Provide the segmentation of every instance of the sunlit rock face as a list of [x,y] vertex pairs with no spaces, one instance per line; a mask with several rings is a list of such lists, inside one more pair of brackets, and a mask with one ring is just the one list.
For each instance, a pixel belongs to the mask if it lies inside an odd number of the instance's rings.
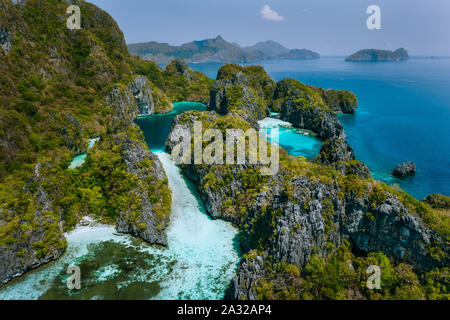
[[154,113],[155,106],[154,103],[151,89],[149,83],[145,77],[138,77],[128,84],[128,87],[135,99],[136,104],[139,110],[139,115],[149,115]]
[[6,53],[10,53],[9,52],[11,46],[10,37],[8,30],[3,28],[1,29],[0,30],[0,45]]

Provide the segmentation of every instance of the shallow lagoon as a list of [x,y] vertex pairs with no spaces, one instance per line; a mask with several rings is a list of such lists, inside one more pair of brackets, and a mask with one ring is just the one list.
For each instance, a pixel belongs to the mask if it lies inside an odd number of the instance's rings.
[[[15,281],[0,291],[0,299],[218,299],[222,298],[235,272],[239,259],[239,252],[237,240],[237,230],[229,223],[219,220],[213,220],[207,215],[194,186],[184,178],[180,170],[170,158],[168,154],[162,151],[174,117],[178,114],[191,109],[205,110],[206,106],[192,103],[180,103],[175,105],[173,113],[162,115],[155,115],[137,119],[136,122],[141,126],[150,149],[157,154],[166,172],[172,192],[172,202],[171,222],[167,231],[168,247],[152,246],[126,235],[116,234],[113,226],[79,227],[67,235],[69,246],[62,258],[52,264],[43,267]],[[313,158],[318,154],[322,142],[310,132],[293,128],[291,124],[274,118],[267,118],[259,121],[259,126],[270,134],[275,127],[279,130],[279,144],[291,154]],[[66,284],[67,277],[66,270],[71,264],[80,266],[82,277],[82,289],[78,291],[68,291]],[[91,139],[89,149],[95,144],[96,140]]]
[[[79,227],[66,235],[69,246],[62,258],[51,264],[37,269],[0,290],[0,299],[221,299],[233,276],[239,260],[239,256],[236,239],[237,230],[228,223],[220,220],[212,220],[205,212],[192,185],[183,178],[179,169],[170,158],[167,153],[157,153],[166,171],[173,194],[171,221],[168,231],[168,247],[152,246],[126,235],[115,234],[115,227],[102,225],[91,227]],[[82,290],[69,291],[66,286],[67,275],[65,270],[72,265],[79,265],[81,270]]]
[[261,129],[267,129],[267,134],[266,138],[269,138],[274,128],[278,129],[278,135],[279,145],[288,151],[289,154],[296,156],[303,156],[309,159],[311,159],[317,156],[323,143],[310,131],[294,128],[291,123],[274,118],[268,117],[258,122]]
[[[118,235],[113,226],[98,225],[93,227],[79,227],[66,235],[68,242],[68,249],[60,259],[50,265],[44,266],[16,280],[0,290],[0,299],[196,299],[221,299],[233,277],[239,260],[239,250],[237,240],[237,230],[229,223],[219,220],[213,220],[207,215],[194,186],[182,176],[181,171],[170,158],[168,154],[161,151],[171,127],[174,116],[188,110],[205,110],[206,105],[195,103],[174,103],[174,111],[170,114],[150,116],[136,120],[142,126],[148,146],[157,154],[167,174],[173,200],[171,212],[171,221],[167,231],[168,247],[153,246],[127,235]],[[71,265],[79,265],[81,270],[82,289],[78,291],[67,290],[66,281],[69,275],[65,272]],[[89,149],[95,144],[96,140],[91,139]]]

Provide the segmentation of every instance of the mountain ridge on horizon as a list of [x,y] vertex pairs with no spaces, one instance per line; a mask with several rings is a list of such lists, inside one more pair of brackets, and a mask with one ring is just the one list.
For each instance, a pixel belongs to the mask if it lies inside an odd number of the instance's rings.
[[177,58],[182,58],[187,62],[223,62],[227,63],[234,62],[252,62],[260,60],[277,59],[295,59],[300,60],[319,59],[320,55],[313,51],[306,49],[289,49],[278,43],[272,40],[263,41],[250,46],[243,47],[236,43],[225,41],[221,35],[216,36],[218,37],[201,40],[196,40],[180,45],[173,46],[168,43],[164,43],[153,41],[140,43],[128,44],[128,47],[131,54],[139,56],[147,60],[152,60],[160,64],[168,63]]

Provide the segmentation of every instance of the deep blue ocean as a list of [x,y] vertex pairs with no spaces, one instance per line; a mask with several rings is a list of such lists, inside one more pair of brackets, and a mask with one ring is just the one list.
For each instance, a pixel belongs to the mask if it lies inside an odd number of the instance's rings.
[[[450,194],[450,58],[413,58],[404,62],[354,63],[344,61],[344,57],[323,57],[319,60],[302,61],[284,60],[263,61],[256,64],[262,64],[272,78],[277,81],[286,78],[293,78],[307,84],[329,88],[350,90],[357,95],[359,106],[355,115],[341,115],[340,119],[345,127],[348,141],[355,151],[356,157],[367,165],[375,178],[392,185],[397,184],[419,200],[432,193]],[[392,169],[398,164],[406,161],[413,161],[417,163],[417,171],[415,176],[399,179],[391,175]],[[221,64],[214,63],[200,64],[190,64],[191,68],[202,72],[212,78],[216,77],[217,71]]]

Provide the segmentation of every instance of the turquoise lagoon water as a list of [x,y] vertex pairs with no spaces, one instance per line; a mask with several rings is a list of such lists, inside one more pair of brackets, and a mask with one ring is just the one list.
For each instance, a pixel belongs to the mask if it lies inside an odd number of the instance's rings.
[[172,113],[152,115],[138,118],[136,122],[144,132],[145,139],[147,144],[152,151],[165,149],[166,140],[171,130],[172,123],[175,116],[189,110],[193,110],[202,111],[206,110],[207,106],[201,103],[191,102],[180,102],[172,104],[174,107]]
[[[162,151],[174,117],[177,114],[191,109],[205,110],[206,106],[196,103],[177,103],[174,108],[174,112],[164,115],[156,115],[138,119],[137,123],[142,126],[147,143],[159,158],[168,177],[169,186],[172,191],[171,221],[167,231],[168,248],[149,245],[130,236],[117,234],[114,227],[101,225],[90,227],[79,227],[66,235],[69,244],[66,253],[56,262],[38,269],[17,280],[0,290],[0,299],[196,299],[221,299],[235,272],[239,259],[239,248],[237,240],[237,230],[229,223],[219,220],[213,220],[207,215],[194,186],[184,178],[180,170],[170,158],[168,154]],[[67,267],[77,264],[81,268],[82,289],[78,291],[67,290]]]
[[[40,268],[17,280],[0,290],[0,299],[218,299],[222,298],[235,272],[239,258],[236,237],[238,231],[227,222],[211,219],[198,199],[194,186],[184,179],[179,169],[166,153],[161,152],[157,154],[167,174],[173,198],[170,225],[167,232],[168,240],[168,247],[152,246],[126,235],[115,234],[115,227],[102,225],[79,227],[67,235],[69,246],[65,254],[54,263]],[[79,265],[81,270],[81,290],[69,291],[66,285],[67,277],[66,270],[70,265]]]
[[[323,57],[319,60],[304,61],[282,60],[273,60],[259,62],[276,81],[286,78],[293,78],[305,83],[326,88],[351,90],[358,96],[359,106],[355,115],[344,115],[340,117],[346,131],[350,145],[354,148],[357,158],[367,164],[375,178],[391,184],[396,184],[420,200],[431,193],[440,193],[450,195],[450,58],[427,59],[423,58],[412,58],[408,61],[401,62],[365,63],[344,62],[345,57]],[[416,161],[418,170],[415,176],[399,179],[391,175],[392,169],[398,164],[405,161]],[[205,64],[190,64],[191,68],[204,72],[211,78],[215,78],[218,70],[222,64],[213,63]]]
[[274,128],[278,129],[278,137],[279,145],[288,151],[290,155],[299,156],[303,156],[309,159],[311,159],[317,156],[320,150],[322,143],[312,132],[294,128],[291,123],[279,120],[279,119],[268,117],[258,122],[261,129],[267,129],[267,134],[266,138],[269,138],[272,133]]
[[[144,132],[144,134],[147,144],[152,151],[159,151],[164,150],[167,137],[170,132],[173,120],[175,116],[189,110],[197,110],[202,111],[206,110],[207,106],[200,103],[184,102],[175,103],[173,112],[166,114],[154,115],[138,118],[136,122]],[[301,155],[310,158],[317,156],[321,146],[321,142],[310,132],[300,130],[293,128],[289,123],[273,118],[267,118],[259,122],[261,128],[267,129],[267,133],[270,134],[272,128],[278,128],[279,132],[279,144],[286,149],[293,155]],[[276,116],[275,112],[272,116]]]
[[[152,246],[126,235],[117,235],[111,226],[80,227],[68,235],[69,248],[62,258],[50,265],[37,269],[0,290],[0,299],[212,299],[221,298],[234,273],[239,257],[236,241],[236,230],[226,222],[212,220],[207,216],[194,187],[184,179],[179,169],[162,150],[175,115],[190,109],[206,110],[203,104],[178,103],[171,114],[145,117],[136,120],[143,130],[150,149],[156,152],[166,170],[173,195],[171,221],[168,231],[168,248]],[[450,193],[450,59],[414,59],[398,63],[345,63],[342,58],[327,57],[313,61],[265,61],[261,63],[275,80],[290,77],[308,84],[330,88],[351,90],[358,95],[359,107],[355,115],[340,115],[356,157],[367,164],[376,178],[391,184],[396,183],[416,197],[421,198],[433,192]],[[303,131],[294,131],[288,124],[269,117],[260,123],[261,127],[280,128],[280,144],[294,155],[301,154],[311,157],[317,154],[320,144],[313,136],[306,136]],[[67,266],[80,264],[82,275],[82,291],[68,291],[65,284]],[[403,179],[394,178],[389,174],[395,165],[406,160],[416,161],[418,169],[416,176]],[[205,72],[210,77],[214,78],[221,64],[192,64],[192,68]]]
[[[85,154],[78,155],[74,157],[68,168],[70,169],[74,169],[82,166],[84,163],[87,156],[86,152]],[[92,138],[94,139],[89,139],[88,150],[92,148],[99,139],[100,138]]]

